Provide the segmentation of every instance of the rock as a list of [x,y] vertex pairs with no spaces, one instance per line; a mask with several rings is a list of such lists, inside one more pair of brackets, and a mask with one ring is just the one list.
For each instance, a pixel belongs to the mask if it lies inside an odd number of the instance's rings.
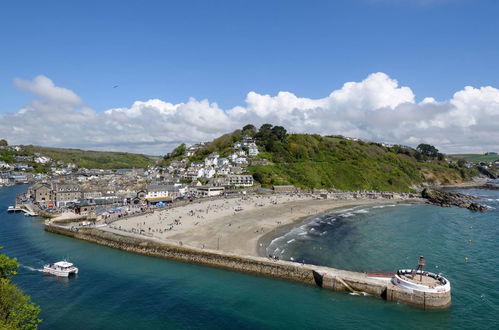
[[429,188],[425,188],[421,193],[422,197],[428,200],[431,204],[438,205],[444,207],[457,206],[462,208],[466,208],[473,211],[479,211],[483,212],[488,209],[484,206],[472,201],[479,199],[478,197],[459,193],[451,192],[446,192],[434,189]]

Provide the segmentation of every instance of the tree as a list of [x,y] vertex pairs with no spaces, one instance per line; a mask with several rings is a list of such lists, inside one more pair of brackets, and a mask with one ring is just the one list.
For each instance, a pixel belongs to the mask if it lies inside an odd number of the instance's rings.
[[22,291],[15,285],[10,282],[10,280],[17,272],[18,264],[16,260],[9,258],[4,254],[0,254],[0,329],[37,329],[38,325],[41,321],[38,316],[40,312],[40,308],[32,302],[28,296],[24,295]]
[[186,152],[187,149],[185,143],[182,143],[172,151],[172,157],[174,157],[183,156]]
[[269,124],[263,124],[260,128],[258,132],[258,135],[263,139],[269,138],[272,134],[272,129],[273,125]]
[[275,139],[282,141],[284,141],[286,137],[287,132],[285,128],[281,126],[274,126],[272,129],[272,134]]
[[7,145],[8,147],[8,142],[4,139],[0,139],[0,146],[6,147]]
[[248,135],[252,137],[256,134],[257,130],[255,126],[251,124],[246,124],[242,129],[242,134],[244,135]]
[[419,144],[416,149],[422,154],[426,156],[434,158],[437,157],[438,153],[439,153],[438,149],[431,145],[427,144]]

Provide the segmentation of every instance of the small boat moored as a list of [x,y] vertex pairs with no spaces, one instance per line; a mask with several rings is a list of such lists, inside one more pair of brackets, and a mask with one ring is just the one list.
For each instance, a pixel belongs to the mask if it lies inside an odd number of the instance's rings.
[[67,277],[72,274],[77,274],[78,272],[78,268],[76,267],[71,263],[64,260],[65,261],[61,261],[51,264],[45,265],[43,269],[43,272],[49,274],[62,277]]

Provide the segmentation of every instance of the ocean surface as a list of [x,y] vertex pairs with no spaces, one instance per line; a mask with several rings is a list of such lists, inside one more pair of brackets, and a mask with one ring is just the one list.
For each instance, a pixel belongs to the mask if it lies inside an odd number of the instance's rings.
[[[417,205],[408,205],[358,208],[334,212],[300,225],[272,243],[268,250],[285,258],[354,270],[394,271],[398,268],[414,267],[420,254],[425,256],[428,270],[443,274],[451,281],[453,304],[449,309],[441,311],[426,311],[372,297],[363,297],[334,292],[296,283],[132,254],[45,232],[41,220],[19,214],[8,214],[5,209],[14,202],[15,194],[25,190],[26,186],[0,188],[0,245],[5,247],[2,252],[17,258],[22,266],[14,281],[42,308],[42,329],[327,329],[403,328],[412,329],[499,329],[499,190],[468,190],[464,192],[482,196],[491,209],[485,213],[475,213],[464,209]],[[73,262],[80,268],[80,274],[74,279],[61,279],[45,275],[39,271],[45,263],[57,261],[65,258]]]

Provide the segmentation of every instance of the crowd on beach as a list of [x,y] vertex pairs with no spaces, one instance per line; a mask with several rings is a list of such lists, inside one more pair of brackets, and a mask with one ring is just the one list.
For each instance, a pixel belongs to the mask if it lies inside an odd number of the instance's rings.
[[[173,235],[181,229],[189,229],[218,218],[235,215],[241,212],[303,200],[324,199],[350,200],[363,198],[380,199],[398,199],[416,197],[411,194],[401,193],[388,193],[357,191],[355,192],[343,192],[323,194],[315,193],[301,193],[257,194],[239,195],[235,197],[223,196],[219,198],[207,200],[200,199],[176,207],[171,205],[165,208],[152,210],[140,208],[133,209],[124,213],[113,214],[114,219],[120,219],[110,228],[136,233],[165,238]],[[255,233],[264,232],[264,227],[254,229]],[[288,212],[293,213],[293,206],[289,206]],[[313,215],[315,210],[309,210],[308,214]],[[127,216],[126,221],[119,218]],[[233,226],[230,222],[226,226]],[[278,226],[280,221],[275,221]],[[138,216],[128,217],[135,214]]]

